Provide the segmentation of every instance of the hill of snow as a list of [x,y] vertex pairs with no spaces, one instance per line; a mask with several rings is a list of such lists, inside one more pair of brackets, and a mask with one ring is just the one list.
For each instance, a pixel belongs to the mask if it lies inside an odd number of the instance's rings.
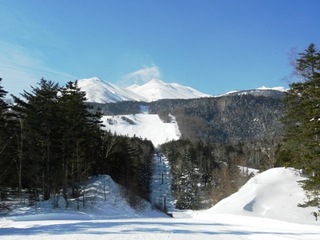
[[122,88],[116,85],[102,80],[98,78],[95,77],[93,78],[82,79],[78,80],[78,86],[81,90],[86,92],[86,97],[88,102],[104,103],[111,102],[126,101],[130,100],[139,101],[145,101],[147,100],[143,97],[134,93],[131,91],[124,88]]
[[104,116],[103,115],[102,120],[104,125],[106,126],[105,129],[109,130],[114,133],[121,135],[127,135],[131,137],[135,136],[150,140],[153,142],[154,146],[157,146],[166,142],[179,139],[181,135],[174,117],[171,116],[172,119],[170,123],[165,123],[161,120],[157,114],[152,114],[140,113],[142,114],[128,115]]
[[301,186],[301,182],[306,178],[301,177],[299,171],[289,168],[274,168],[259,174],[252,178],[237,192],[220,202],[210,209],[196,214],[196,217],[205,218],[209,218],[214,216],[217,214],[229,214],[243,216],[260,217],[281,220],[289,222],[306,223],[315,223],[315,218],[312,214],[312,212],[318,212],[317,208],[312,207],[304,208],[298,207],[297,204],[302,204],[307,200],[307,196]]
[[144,96],[149,102],[158,100],[163,99],[187,99],[194,98],[209,97],[210,95],[200,92],[190,87],[184,86],[177,83],[166,83],[158,79],[153,79],[148,82],[140,86],[136,85],[129,86],[128,89],[134,92],[139,95]]
[[104,219],[133,218],[147,216],[162,217],[165,215],[157,211],[152,210],[150,204],[144,200],[141,200],[141,209],[138,211],[132,209],[124,197],[122,187],[114,182],[110,176],[106,175],[101,175],[90,178],[83,185],[84,190],[85,188],[84,201],[81,196],[79,200],[71,199],[67,210],[65,207],[65,202],[62,197],[58,199],[59,207],[53,210],[53,200],[51,200],[40,202],[35,206],[26,206],[16,209],[9,214],[11,220],[20,221],[61,220],[77,220]]

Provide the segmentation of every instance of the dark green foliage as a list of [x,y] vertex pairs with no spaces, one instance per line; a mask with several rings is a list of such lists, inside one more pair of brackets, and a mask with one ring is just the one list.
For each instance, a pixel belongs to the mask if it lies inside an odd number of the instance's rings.
[[284,165],[291,166],[301,169],[310,177],[304,184],[305,189],[317,192],[320,190],[320,163],[319,159],[320,155],[320,100],[320,53],[316,48],[314,44],[310,44],[308,48],[304,52],[300,53],[300,57],[296,62],[296,71],[301,78],[301,82],[291,84],[284,100],[285,108],[285,115],[282,120],[285,125],[285,129],[283,141],[281,148],[278,154],[279,161]]
[[164,144],[160,147],[167,157],[171,165],[171,173],[173,178],[172,183],[172,189],[174,197],[177,201],[176,206],[180,209],[199,209],[208,208],[220,200],[234,192],[247,180],[246,176],[241,174],[237,164],[243,157],[243,153],[237,149],[230,145],[214,144],[206,144],[200,141],[196,142],[192,142],[188,140],[179,140]]
[[99,173],[107,173],[117,182],[125,187],[134,194],[144,198],[144,199],[149,200],[152,155],[154,151],[154,147],[150,141],[140,139],[135,137],[131,138],[124,136],[115,136],[110,133],[106,132],[104,137],[103,152],[104,157],[100,166]]

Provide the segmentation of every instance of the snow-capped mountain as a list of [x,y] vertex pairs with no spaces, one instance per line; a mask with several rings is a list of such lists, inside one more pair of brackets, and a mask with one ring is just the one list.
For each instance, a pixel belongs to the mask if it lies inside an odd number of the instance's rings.
[[127,88],[123,88],[109,82],[104,81],[98,78],[94,77],[95,78],[90,78],[78,80],[78,85],[82,90],[86,92],[86,97],[88,102],[106,103],[132,100],[135,101],[141,101],[148,102],[155,101],[161,99],[183,99],[194,98],[206,97],[211,96],[203,93],[202,93],[190,87],[185,86],[175,83],[166,83],[158,79],[154,79],[140,86],[138,85],[132,85]]
[[256,89],[245,90],[235,91],[231,91],[219,96],[224,96],[247,95],[259,96],[272,97],[276,97],[274,98],[281,97],[279,98],[283,97],[283,96],[286,91],[287,90],[283,87],[278,87],[268,88],[263,86]]
[[135,84],[126,88],[146,98],[149,102],[158,100],[163,99],[185,99],[194,98],[209,97],[210,95],[200,92],[190,87],[181,85],[177,83],[166,83],[158,79],[153,79],[148,82],[140,86]]
[[138,95],[131,91],[124,88],[122,88],[116,85],[109,82],[107,82],[95,77],[91,78],[83,79],[78,80],[78,86],[81,90],[86,92],[86,97],[88,102],[92,102],[101,103],[125,101],[129,100],[142,101],[147,101],[142,96]]

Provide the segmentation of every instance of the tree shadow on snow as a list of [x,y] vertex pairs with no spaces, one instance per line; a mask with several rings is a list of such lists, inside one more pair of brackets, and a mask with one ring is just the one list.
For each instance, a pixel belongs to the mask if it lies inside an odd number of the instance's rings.
[[178,221],[154,221],[153,218],[150,222],[146,219],[142,220],[130,220],[127,219],[123,220],[102,220],[82,221],[70,223],[56,223],[44,225],[39,221],[39,225],[24,228],[20,227],[19,228],[11,227],[0,227],[0,236],[25,236],[45,234],[54,235],[82,234],[97,235],[120,234],[140,234],[147,233],[149,234],[156,233],[181,234],[186,235],[200,234],[205,235],[263,235],[289,235],[293,236],[306,235],[315,235],[315,233],[307,233],[309,232],[302,233],[267,231],[231,230],[237,228],[237,226],[215,223],[202,223]]

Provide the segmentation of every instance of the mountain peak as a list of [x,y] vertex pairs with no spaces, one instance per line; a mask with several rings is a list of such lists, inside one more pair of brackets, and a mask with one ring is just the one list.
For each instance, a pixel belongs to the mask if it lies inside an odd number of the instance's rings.
[[81,90],[86,92],[86,97],[88,102],[105,103],[134,100],[135,101],[145,101],[145,99],[129,90],[120,87],[116,85],[106,81],[101,80],[100,78],[94,77],[92,78],[81,79],[78,81],[78,85]]
[[154,101],[156,101],[162,99],[185,99],[205,97],[209,97],[210,95],[200,92],[190,87],[184,86],[177,83],[167,83],[159,79],[155,78],[151,79],[151,80],[140,86],[135,85],[133,86],[128,87],[128,90],[129,89],[137,94],[145,97],[149,102]]

